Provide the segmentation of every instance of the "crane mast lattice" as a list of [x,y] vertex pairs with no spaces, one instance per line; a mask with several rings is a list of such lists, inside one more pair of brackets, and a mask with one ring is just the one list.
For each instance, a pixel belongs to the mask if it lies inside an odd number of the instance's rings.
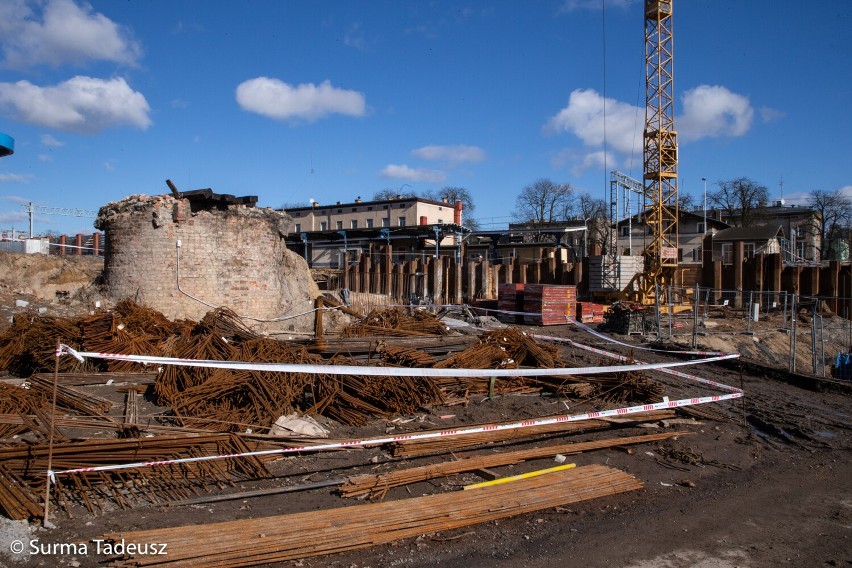
[[645,123],[643,135],[643,179],[646,202],[645,220],[650,230],[650,238],[643,252],[645,265],[644,272],[638,280],[637,291],[641,302],[657,301],[656,294],[662,290],[662,285],[671,284],[678,261],[678,198],[677,177],[678,155],[677,133],[674,127],[673,60],[672,1],[645,0],[645,54],[646,88]]

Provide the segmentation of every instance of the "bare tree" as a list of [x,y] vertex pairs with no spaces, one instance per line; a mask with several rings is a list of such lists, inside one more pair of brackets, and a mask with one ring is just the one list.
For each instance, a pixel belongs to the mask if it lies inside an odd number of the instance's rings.
[[[409,198],[418,197],[417,192],[412,189],[408,184],[403,184],[403,186],[398,188],[385,188],[374,193],[373,200],[378,201],[389,200],[399,198]],[[403,189],[408,186],[407,190]]]
[[852,200],[838,189],[833,191],[819,190],[812,190],[809,194],[807,205],[818,213],[820,217],[817,222],[820,239],[820,258],[831,258],[830,248],[831,242],[842,237],[847,232],[852,224]]
[[471,195],[467,189],[462,187],[447,186],[435,191],[428,191],[424,193],[423,197],[437,201],[442,201],[446,199],[448,203],[453,204],[457,202],[461,202],[463,206],[463,210],[462,225],[472,230],[477,230],[479,226],[478,222],[473,218],[472,214],[475,210],[475,204]]
[[755,219],[755,210],[767,206],[769,198],[768,189],[764,186],[746,177],[742,177],[732,180],[715,182],[719,189],[707,195],[708,199],[714,207],[722,210],[730,221],[732,225],[746,227],[751,226]]
[[513,215],[517,221],[535,226],[567,219],[573,205],[573,189],[569,183],[558,184],[549,179],[542,178],[531,184],[524,187],[516,200],[516,209]]
[[608,248],[608,242],[610,238],[610,232],[608,226],[608,204],[602,199],[592,197],[589,193],[585,192],[578,195],[576,202],[575,212],[576,216],[585,220],[587,229],[587,239],[589,245],[600,244],[604,249]]

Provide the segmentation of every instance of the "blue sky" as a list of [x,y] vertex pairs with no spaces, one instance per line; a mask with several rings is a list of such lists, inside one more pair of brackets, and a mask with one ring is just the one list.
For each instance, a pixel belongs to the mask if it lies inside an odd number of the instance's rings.
[[[468,189],[476,202],[475,217],[486,223],[507,223],[521,188],[544,176],[602,198],[608,194],[608,171],[616,169],[641,178],[641,134],[644,118],[643,20],[641,0],[595,0],[432,2],[356,1],[144,1],[4,0],[0,5],[0,130],[15,138],[15,154],[0,160],[0,229],[28,227],[20,203],[93,210],[129,195],[168,193],[164,180],[170,177],[181,190],[212,187],[218,193],[258,196],[260,206],[351,201],[388,187],[423,192],[457,185]],[[772,196],[795,202],[814,189],[852,191],[852,38],[852,2],[837,0],[814,6],[791,0],[735,2],[676,0],[674,22],[676,125],[680,140],[679,189],[701,198],[705,176],[711,192],[716,181],[746,176],[767,186]],[[72,233],[92,231],[92,219],[36,215],[35,230]]]

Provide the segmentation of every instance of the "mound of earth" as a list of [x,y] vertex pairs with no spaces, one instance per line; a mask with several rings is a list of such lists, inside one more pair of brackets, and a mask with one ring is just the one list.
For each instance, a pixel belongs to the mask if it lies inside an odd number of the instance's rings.
[[49,315],[71,316],[89,312],[100,298],[97,292],[97,284],[103,269],[103,259],[99,257],[70,255],[62,256],[35,254],[20,254],[0,251],[0,328],[6,327],[12,314],[33,309]]

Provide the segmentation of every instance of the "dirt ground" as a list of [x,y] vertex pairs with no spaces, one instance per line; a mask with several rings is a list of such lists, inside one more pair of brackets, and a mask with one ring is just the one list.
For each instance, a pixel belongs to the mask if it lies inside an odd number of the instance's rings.
[[[810,353],[802,350],[800,374],[788,374],[787,333],[777,331],[777,322],[767,321],[753,336],[734,331],[701,336],[699,343],[708,349],[743,352],[743,360],[689,367],[689,373],[744,389],[745,398],[701,406],[705,416],[683,413],[681,421],[620,428],[616,431],[582,432],[510,444],[496,444],[454,457],[607,437],[685,429],[694,433],[661,443],[594,451],[568,457],[579,465],[604,464],[624,470],[643,482],[644,489],[481,525],[429,534],[363,550],[284,563],[279,566],[371,568],[389,566],[549,567],[714,568],[789,566],[852,566],[852,384],[808,376]],[[201,505],[140,508],[110,511],[95,517],[80,508],[70,519],[60,511],[53,517],[56,528],[0,521],[0,566],[97,566],[106,558],[93,555],[17,555],[8,551],[13,540],[65,543],[100,537],[106,532],[215,522],[358,505],[363,502],[340,498],[330,488]],[[335,437],[356,437],[561,414],[577,414],[600,408],[599,401],[563,400],[544,396],[518,395],[471,400],[466,406],[429,408],[413,416],[377,421],[364,428],[346,428],[324,421]],[[276,478],[242,483],[224,492],[295,485],[454,459],[448,455],[404,459],[394,458],[380,448],[282,458],[269,464]],[[607,343],[572,326],[524,327],[529,332],[568,338],[651,362],[677,359],[676,355],[631,349]],[[464,474],[390,490],[385,500],[404,502],[409,497],[452,491],[483,478],[473,474]],[[720,393],[656,372],[651,376],[671,399]],[[49,310],[87,309],[93,295],[83,290],[72,303],[33,292],[29,297]],[[494,469],[501,477],[555,466],[550,458]],[[564,356],[580,365],[600,365],[602,357],[564,346]],[[21,286],[0,284],[0,302],[11,314]],[[846,334],[835,333],[825,351],[848,349]],[[120,396],[106,387],[92,387],[99,396]],[[686,334],[673,338],[686,347],[693,338]],[[618,336],[617,340],[646,345],[637,338]],[[149,401],[141,412],[155,412]],[[10,264],[0,257],[0,269]],[[91,272],[79,280],[91,282]]]

